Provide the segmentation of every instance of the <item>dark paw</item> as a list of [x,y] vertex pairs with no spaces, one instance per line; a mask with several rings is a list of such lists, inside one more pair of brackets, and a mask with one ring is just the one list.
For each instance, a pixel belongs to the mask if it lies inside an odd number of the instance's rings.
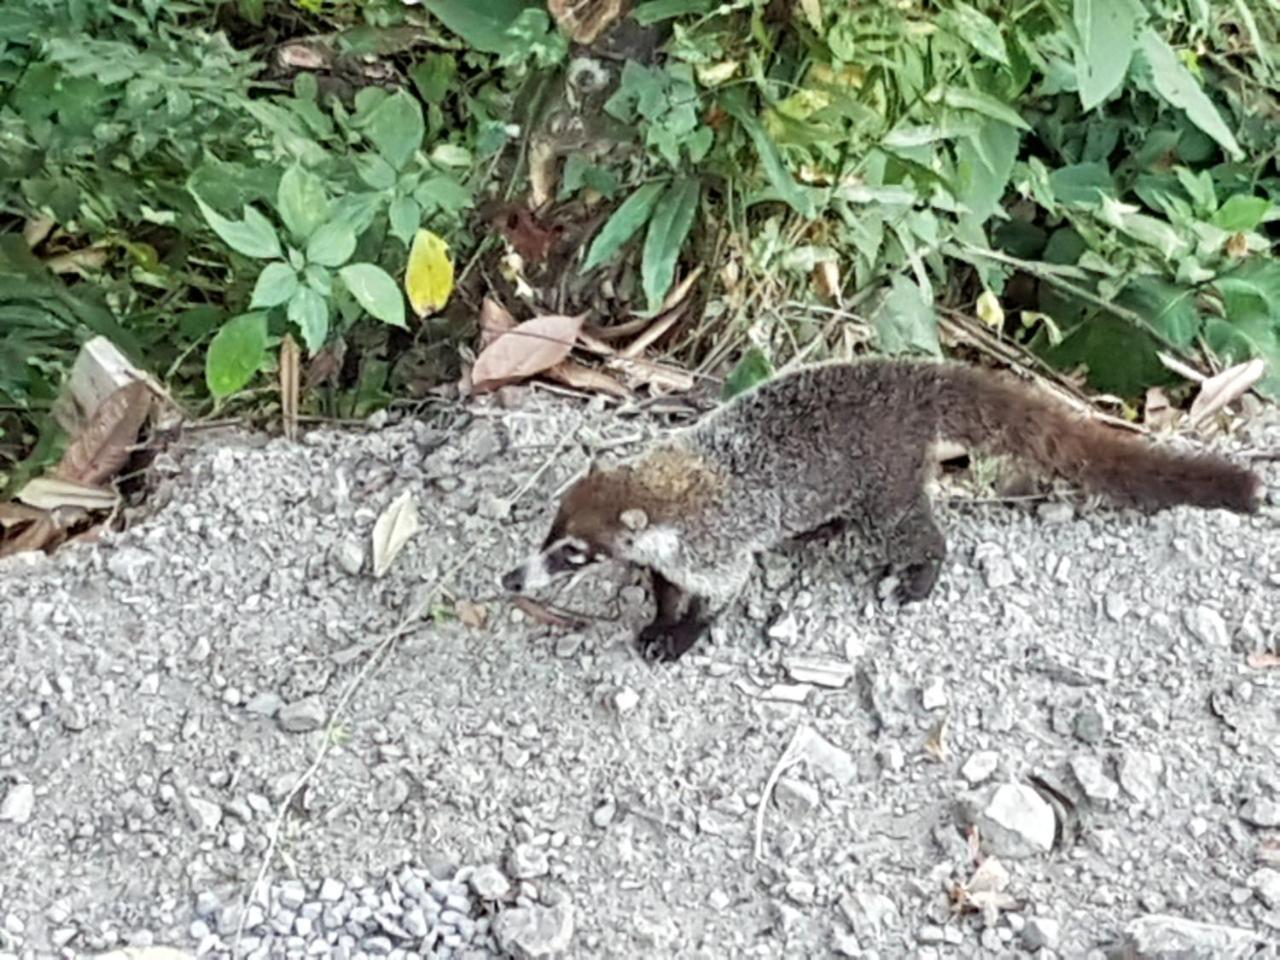
[[901,572],[899,581],[893,592],[893,599],[900,605],[923,600],[931,594],[939,577],[941,566],[941,561],[925,561],[927,562],[907,565]]
[[652,623],[642,629],[637,639],[638,650],[647,662],[673,662],[681,658],[699,639],[705,628],[702,624],[685,622],[672,624]]

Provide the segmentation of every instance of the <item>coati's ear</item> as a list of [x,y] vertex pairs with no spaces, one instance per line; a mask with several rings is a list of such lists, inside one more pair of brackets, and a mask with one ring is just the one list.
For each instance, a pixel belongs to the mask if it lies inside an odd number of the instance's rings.
[[643,530],[648,526],[648,518],[646,513],[640,509],[629,509],[622,512],[619,516],[619,521],[626,529],[636,532]]

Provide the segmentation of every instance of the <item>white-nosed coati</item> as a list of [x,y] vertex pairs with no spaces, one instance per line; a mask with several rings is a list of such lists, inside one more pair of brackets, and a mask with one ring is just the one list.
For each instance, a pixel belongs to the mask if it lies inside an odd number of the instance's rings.
[[623,560],[652,571],[658,614],[638,637],[646,657],[674,661],[686,652],[745,585],[756,553],[835,522],[856,517],[883,538],[888,562],[899,569],[898,601],[922,600],[934,589],[946,551],[946,540],[934,520],[926,490],[932,444],[948,439],[975,449],[1019,457],[1122,504],[1153,510],[1184,504],[1249,513],[1258,510],[1262,487],[1259,476],[1218,456],[1176,453],[1079,415],[1062,402],[1009,376],[959,364],[875,359],[808,366],[766,382],[728,402],[696,424],[670,434],[627,463],[593,468],[567,491],[540,551],[502,577],[503,588],[515,592],[539,588],[555,577],[603,559]]

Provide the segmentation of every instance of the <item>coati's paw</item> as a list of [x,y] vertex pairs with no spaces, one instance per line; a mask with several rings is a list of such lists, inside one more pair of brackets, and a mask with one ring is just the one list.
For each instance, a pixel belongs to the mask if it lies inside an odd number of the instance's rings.
[[705,625],[688,621],[671,624],[654,622],[642,629],[637,639],[637,646],[644,659],[651,662],[675,662],[695,645],[705,630]]
[[940,561],[925,561],[927,562],[910,564],[903,568],[899,576],[899,581],[893,592],[893,598],[899,605],[924,600],[932,593],[939,577],[941,566]]

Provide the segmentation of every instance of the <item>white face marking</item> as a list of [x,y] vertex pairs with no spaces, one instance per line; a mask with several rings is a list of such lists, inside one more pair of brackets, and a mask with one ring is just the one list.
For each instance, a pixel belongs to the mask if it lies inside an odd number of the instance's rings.
[[544,588],[563,575],[578,571],[598,558],[594,556],[588,544],[578,538],[566,537],[558,540],[528,558],[518,569],[521,573],[521,590],[532,591]]
[[523,590],[536,590],[544,588],[550,584],[551,578],[542,553],[538,553],[529,557],[521,567],[523,574]]

